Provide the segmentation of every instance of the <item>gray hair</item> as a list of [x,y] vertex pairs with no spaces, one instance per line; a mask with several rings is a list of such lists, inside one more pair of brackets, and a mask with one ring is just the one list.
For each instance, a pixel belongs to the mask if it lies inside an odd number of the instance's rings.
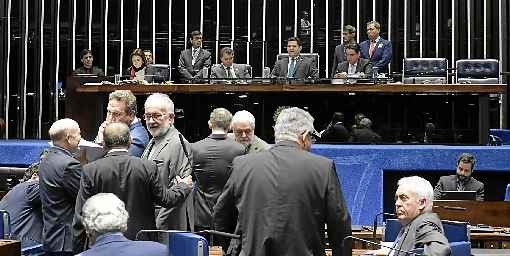
[[145,107],[147,107],[147,105],[159,105],[166,110],[167,113],[174,113],[174,104],[173,102],[168,95],[160,93],[154,93],[149,96],[145,102]]
[[218,128],[229,131],[230,124],[232,119],[232,115],[227,109],[223,108],[216,108],[211,112],[209,121],[213,129],[214,128]]
[[255,129],[255,117],[249,112],[245,110],[240,111],[236,112],[232,118],[232,122],[231,120],[232,125],[236,123],[242,122],[246,122],[250,125],[252,129]]
[[418,199],[426,199],[426,204],[425,211],[432,211],[434,194],[432,186],[429,181],[421,177],[417,176],[412,176],[408,177],[401,178],[398,182],[398,187],[402,186],[406,186],[408,188],[417,195]]
[[298,136],[302,134],[306,131],[310,131],[311,132],[315,131],[313,124],[314,118],[306,111],[296,107],[293,107],[282,110],[277,119],[274,127],[275,135],[275,141],[278,142],[283,140],[298,141]]
[[78,128],[79,130],[79,126],[78,124],[75,120],[67,118],[63,119],[61,119],[54,122],[51,126],[49,130],[49,134],[50,138],[53,142],[58,141],[59,141],[67,136],[70,132],[70,130]]
[[82,207],[82,221],[87,233],[98,236],[99,235],[111,232],[125,232],[127,229],[127,223],[129,215],[125,208],[125,204],[114,194],[110,193],[99,193],[89,198]]
[[134,94],[129,90],[117,90],[115,91],[110,93],[109,96],[109,100],[117,100],[125,103],[126,105],[126,112],[129,114],[136,115],[137,113],[137,107],[136,98]]
[[129,146],[129,142],[130,136],[129,127],[124,123],[111,123],[106,126],[104,130],[104,141],[105,145],[107,148],[111,148],[121,146],[127,147]]
[[457,161],[457,165],[461,164],[460,163],[460,162],[465,163],[470,163],[471,165],[471,170],[473,171],[475,166],[476,160],[474,156],[474,155],[467,153],[463,153],[458,157]]
[[364,117],[366,118],[361,119],[359,124],[360,128],[371,128],[372,126],[372,121],[368,118]]

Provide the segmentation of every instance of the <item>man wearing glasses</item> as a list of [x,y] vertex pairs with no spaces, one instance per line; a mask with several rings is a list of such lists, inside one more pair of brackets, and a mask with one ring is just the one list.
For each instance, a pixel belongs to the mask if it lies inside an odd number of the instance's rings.
[[243,110],[235,113],[232,118],[231,127],[233,131],[233,138],[238,142],[242,144],[246,147],[246,153],[253,153],[261,151],[270,148],[270,145],[263,140],[258,137],[254,134],[255,128],[255,118],[249,111]]
[[[344,238],[351,234],[351,219],[342,192],[333,161],[309,152],[315,131],[313,124],[313,118],[307,111],[294,107],[281,110],[274,128],[276,144],[268,150],[235,158],[233,162],[233,170],[214,208],[214,226],[216,230],[230,232],[234,231],[241,236],[241,255],[324,255],[324,228],[327,223],[328,237],[334,255],[351,255],[351,244],[348,240],[343,242]],[[238,224],[233,223],[236,211]]]
[[[165,187],[169,187],[173,185],[178,181],[177,176],[184,178],[191,174],[192,166],[192,157],[190,144],[174,126],[174,103],[167,95],[159,93],[154,93],[148,97],[144,105],[145,109],[144,118],[146,122],[146,126],[153,138],[151,140],[141,157],[157,163],[159,179]],[[194,226],[193,215],[194,217],[192,197],[188,196],[186,200],[170,208],[161,207],[156,218],[156,227],[159,229],[170,230],[192,230]]]
[[109,94],[109,100],[107,108],[107,114],[106,119],[99,128],[95,141],[98,144],[104,144],[103,137],[104,129],[108,124],[118,122],[128,125],[132,142],[131,143],[128,150],[129,155],[140,157],[149,141],[149,137],[147,131],[143,126],[140,120],[136,117],[137,111],[137,107],[136,98],[132,92],[128,90],[117,90]]

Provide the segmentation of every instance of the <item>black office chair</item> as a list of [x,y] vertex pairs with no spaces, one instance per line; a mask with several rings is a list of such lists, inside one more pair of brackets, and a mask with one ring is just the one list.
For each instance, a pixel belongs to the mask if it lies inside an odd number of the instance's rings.
[[444,84],[448,83],[448,60],[444,58],[404,58],[403,63],[402,82],[405,84]]
[[456,63],[456,79],[457,83],[478,84],[496,84],[500,83],[499,76],[499,61],[495,59],[465,59],[463,60],[458,60]]

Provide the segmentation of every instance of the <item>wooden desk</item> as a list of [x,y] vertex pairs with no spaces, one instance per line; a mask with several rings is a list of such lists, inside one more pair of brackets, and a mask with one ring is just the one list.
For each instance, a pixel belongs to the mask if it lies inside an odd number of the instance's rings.
[[434,207],[433,211],[439,215],[441,219],[446,220],[466,221],[473,225],[478,224],[484,224],[496,227],[510,227],[510,202],[500,201],[470,201],[448,200],[434,200]]
[[10,256],[14,256],[21,255],[21,245],[20,241],[12,240],[0,240],[0,255]]

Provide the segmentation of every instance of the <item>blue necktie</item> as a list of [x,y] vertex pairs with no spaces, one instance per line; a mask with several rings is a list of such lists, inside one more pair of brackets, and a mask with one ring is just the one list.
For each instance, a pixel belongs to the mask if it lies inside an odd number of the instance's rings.
[[288,69],[288,73],[287,77],[289,78],[293,78],[294,77],[295,61],[293,58],[290,58],[290,61]]

